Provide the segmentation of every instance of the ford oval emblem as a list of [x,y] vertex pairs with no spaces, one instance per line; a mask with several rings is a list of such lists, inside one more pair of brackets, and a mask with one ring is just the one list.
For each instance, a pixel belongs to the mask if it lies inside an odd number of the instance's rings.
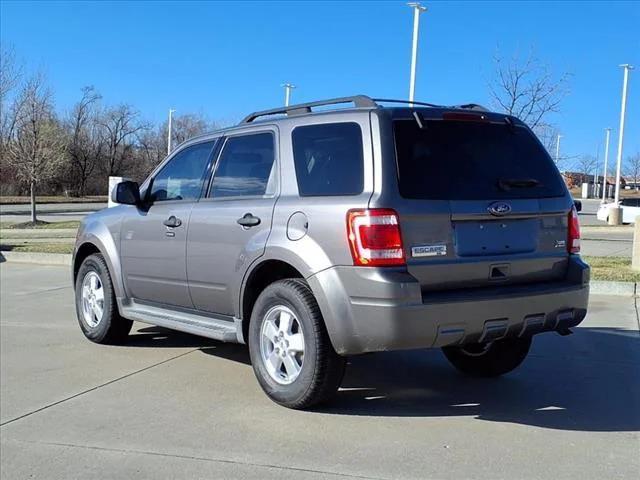
[[506,215],[511,212],[512,208],[508,203],[502,202],[495,202],[490,204],[487,209],[490,214],[496,216],[502,216]]

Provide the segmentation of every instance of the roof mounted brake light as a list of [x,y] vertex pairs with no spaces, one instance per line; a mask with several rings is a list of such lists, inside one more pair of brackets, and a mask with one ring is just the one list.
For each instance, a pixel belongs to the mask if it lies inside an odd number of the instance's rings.
[[443,114],[443,120],[456,121],[481,122],[487,122],[489,121],[486,115],[480,114],[471,113],[455,112],[447,112]]

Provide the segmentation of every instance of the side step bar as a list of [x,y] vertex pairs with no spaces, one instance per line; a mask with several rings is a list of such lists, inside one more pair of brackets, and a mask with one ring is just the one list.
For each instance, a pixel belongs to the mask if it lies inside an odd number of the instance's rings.
[[131,302],[129,305],[121,305],[121,310],[125,318],[166,328],[226,342],[239,343],[245,343],[242,334],[241,321],[237,319],[230,320],[177,311]]

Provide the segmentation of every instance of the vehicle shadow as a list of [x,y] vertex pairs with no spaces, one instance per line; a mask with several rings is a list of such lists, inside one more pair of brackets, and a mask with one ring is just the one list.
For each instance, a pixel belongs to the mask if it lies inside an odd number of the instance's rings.
[[211,339],[156,326],[146,326],[132,331],[127,340],[126,347],[176,348],[197,348],[203,353],[240,363],[247,365],[251,365],[248,349],[245,345],[241,345],[230,343],[225,343]]
[[530,355],[519,369],[503,377],[491,379],[472,378],[456,373],[439,350],[378,353],[352,358],[336,400],[317,412],[342,415],[424,417],[475,416],[478,420],[516,423],[554,429],[585,431],[640,431],[640,334],[636,331],[602,328],[578,328],[570,338],[548,333],[536,337]]
[[[536,336],[529,356],[519,369],[502,377],[493,379],[471,378],[458,373],[447,361],[439,350],[420,350],[376,353],[350,357],[340,391],[332,402],[312,411],[321,414],[381,417],[436,417],[473,416],[482,421],[505,422],[563,430],[602,432],[617,431],[640,432],[640,332],[611,328],[579,328],[574,335],[565,338],[550,332]],[[227,344],[158,327],[144,327],[133,334],[128,346],[161,347],[196,347],[208,355],[250,366],[249,352],[245,345]]]
[[145,326],[131,332],[127,339],[125,346],[130,347],[174,348],[206,348],[219,345],[221,343],[214,340],[156,326]]

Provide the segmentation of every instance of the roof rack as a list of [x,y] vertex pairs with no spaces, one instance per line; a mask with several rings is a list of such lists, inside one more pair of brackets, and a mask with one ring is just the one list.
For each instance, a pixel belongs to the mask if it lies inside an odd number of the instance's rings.
[[403,100],[389,99],[384,99],[376,98],[372,100],[377,103],[396,103],[414,105],[425,106],[437,108],[446,108],[442,106],[434,104],[416,101]]
[[422,102],[405,100],[387,99],[372,98],[364,95],[350,96],[299,104],[255,112],[250,114],[241,120],[240,124],[250,123],[261,117],[282,114],[289,116],[301,115],[311,113],[313,107],[341,104],[348,103],[353,103],[356,108],[379,108],[381,103],[395,103],[438,108],[451,108],[466,109],[482,111],[489,111],[481,105],[472,103],[452,106],[445,106]]
[[250,123],[260,117],[265,116],[281,114],[285,114],[289,116],[311,113],[311,108],[328,105],[332,105],[346,103],[353,103],[356,108],[374,108],[378,107],[375,101],[369,97],[364,95],[357,95],[355,96],[343,97],[313,102],[299,104],[251,113],[240,122],[241,124]]

